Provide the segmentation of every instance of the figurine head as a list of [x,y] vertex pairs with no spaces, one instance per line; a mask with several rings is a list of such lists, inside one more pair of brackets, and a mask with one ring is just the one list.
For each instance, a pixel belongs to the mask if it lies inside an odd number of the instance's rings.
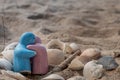
[[41,39],[40,38],[36,36],[35,39],[36,44],[37,43],[41,43]]
[[30,44],[34,44],[35,42],[35,35],[33,33],[29,32],[26,32],[22,34],[20,38],[20,42],[19,40],[20,44],[22,44],[26,46]]

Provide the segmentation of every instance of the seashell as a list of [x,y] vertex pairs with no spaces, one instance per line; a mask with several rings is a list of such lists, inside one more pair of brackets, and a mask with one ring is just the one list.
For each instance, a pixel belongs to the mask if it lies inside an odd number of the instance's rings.
[[8,60],[8,61],[12,63],[13,62],[13,58],[14,50],[16,46],[18,43],[19,42],[14,42],[5,47],[4,51],[2,51],[2,54],[4,58]]
[[101,78],[103,76],[104,70],[103,66],[101,64],[97,64],[97,61],[94,60],[89,62],[84,66],[83,73],[84,77],[89,80],[92,80]]
[[61,50],[57,49],[47,49],[48,57],[48,64],[51,65],[57,65],[61,63],[61,62],[65,60],[65,55]]
[[75,43],[71,43],[70,46],[71,47],[73,52],[78,51],[76,50],[80,49],[78,45]]
[[12,64],[7,60],[3,58],[0,58],[0,69],[11,70],[12,68]]
[[75,76],[73,77],[72,77],[66,80],[86,80],[84,77],[80,76]]
[[69,69],[74,70],[80,70],[84,68],[84,64],[78,59],[80,57],[76,57],[76,58],[72,60],[68,67]]
[[48,76],[40,80],[65,80],[63,77],[57,74],[52,74]]
[[19,73],[13,72],[14,71],[9,71],[1,70],[1,72],[2,74],[10,77],[18,80],[25,80],[28,79]]
[[90,61],[94,59],[99,59],[97,58],[101,57],[101,50],[97,48],[90,48],[88,49],[87,49],[84,51],[82,53],[79,57],[79,60],[83,62],[85,64]]
[[98,60],[98,63],[102,65],[103,65],[103,67],[107,70],[112,70],[117,68],[118,66],[118,65],[114,59],[113,57],[109,56],[104,56]]

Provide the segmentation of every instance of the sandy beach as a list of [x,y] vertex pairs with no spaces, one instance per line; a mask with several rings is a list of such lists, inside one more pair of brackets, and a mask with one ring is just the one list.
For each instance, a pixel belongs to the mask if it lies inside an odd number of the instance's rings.
[[[0,0],[0,50],[2,51],[6,45],[12,42],[18,41],[21,34],[28,31],[32,32],[38,36],[42,39],[43,44],[47,44],[50,40],[55,39],[59,39],[64,42],[69,43],[75,42],[75,43],[79,44],[81,51],[82,51],[88,48],[100,48],[104,53],[104,51],[108,51],[112,52],[113,51],[120,50],[120,0]],[[109,73],[108,77],[109,76],[107,80],[119,80],[120,78],[120,74],[115,71],[111,71],[113,72],[107,72]],[[114,72],[116,73],[114,74],[110,74]],[[5,30],[5,34],[4,36],[4,32]],[[5,40],[5,44],[4,46],[4,42]],[[4,20],[4,25],[3,23]]]

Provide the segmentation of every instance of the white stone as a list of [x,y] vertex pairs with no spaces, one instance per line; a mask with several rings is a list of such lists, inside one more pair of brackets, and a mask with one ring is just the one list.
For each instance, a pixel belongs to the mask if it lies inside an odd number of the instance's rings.
[[57,74],[52,74],[48,76],[40,80],[65,80],[63,77]]
[[12,64],[7,60],[3,58],[0,58],[0,67],[1,69],[10,70],[12,69]]
[[99,64],[96,63],[98,62],[94,60],[89,62],[84,66],[83,73],[84,77],[89,80],[98,79],[102,77],[104,72],[103,66]]

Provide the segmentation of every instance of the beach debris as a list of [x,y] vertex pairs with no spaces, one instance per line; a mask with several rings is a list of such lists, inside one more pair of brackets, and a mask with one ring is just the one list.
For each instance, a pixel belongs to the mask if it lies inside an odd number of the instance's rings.
[[2,74],[15,79],[20,80],[26,80],[28,79],[19,73],[13,72],[14,71],[10,71],[6,70],[8,71],[4,70],[1,70],[1,72]]
[[65,80],[63,77],[57,74],[52,74],[48,76],[40,80]]
[[19,42],[14,42],[6,46],[4,50],[1,52],[4,58],[6,59],[11,63],[13,63],[13,58],[14,50],[16,46],[18,43]]
[[75,76],[73,77],[72,77],[66,80],[86,80],[84,77],[80,76]]
[[68,67],[69,69],[74,70],[80,70],[84,68],[84,64],[79,60],[79,57],[76,57],[76,58],[72,60]]
[[12,70],[12,65],[9,61],[4,58],[0,58],[0,69],[11,70]]
[[101,50],[97,48],[89,48],[85,50],[84,50],[80,56],[79,55],[79,60],[85,64],[90,61],[94,59],[99,59],[101,56]]
[[61,62],[65,60],[65,55],[61,50],[57,49],[47,49],[47,54],[48,52],[47,56],[48,54],[48,64],[51,65],[57,65],[61,63]]
[[103,76],[104,70],[103,65],[99,64],[98,64],[96,60],[92,60],[94,61],[91,61],[85,64],[87,65],[84,66],[83,73],[84,77],[89,80],[92,80],[101,78]]
[[100,64],[104,66],[103,67],[107,70],[112,70],[117,68],[118,66],[118,65],[113,57],[109,56],[104,56],[102,57],[98,60],[99,65]]

